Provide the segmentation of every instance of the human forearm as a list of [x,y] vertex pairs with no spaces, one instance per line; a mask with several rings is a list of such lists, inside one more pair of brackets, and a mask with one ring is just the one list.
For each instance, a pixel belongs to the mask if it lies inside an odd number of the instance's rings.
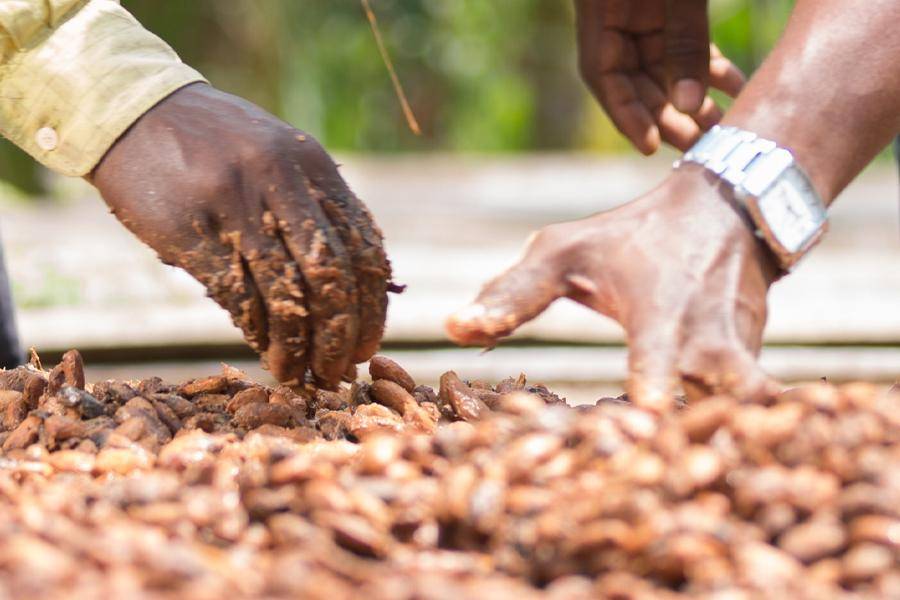
[[792,150],[826,203],[830,203],[843,189],[900,130],[900,30],[900,4],[895,0],[872,0],[863,4],[846,0],[799,0],[782,39],[746,87],[722,122],[749,130]]

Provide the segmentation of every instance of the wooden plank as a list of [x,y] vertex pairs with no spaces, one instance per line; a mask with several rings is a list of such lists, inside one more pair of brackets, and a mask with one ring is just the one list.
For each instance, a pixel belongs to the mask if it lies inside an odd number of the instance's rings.
[[[432,157],[400,159],[345,157],[343,172],[360,195],[368,202],[386,234],[398,281],[410,285],[406,294],[392,298],[387,331],[387,341],[431,341],[444,339],[442,323],[446,315],[472,298],[481,283],[514,261],[530,231],[545,223],[578,218],[616,205],[655,185],[669,168],[667,160],[605,159],[577,154],[500,158]],[[152,252],[132,238],[107,212],[90,187],[74,185],[68,203],[6,207],[2,224],[14,285],[26,303],[18,312],[24,342],[43,348],[239,342],[240,337],[225,314],[204,296],[202,288],[183,272],[159,264]],[[792,276],[776,285],[770,299],[770,318],[766,340],[781,343],[874,342],[900,344],[900,231],[897,214],[897,178],[891,164],[870,169],[846,192],[833,211],[831,232],[823,244]],[[520,332],[522,336],[546,340],[611,343],[623,340],[617,325],[571,303],[560,303]]]

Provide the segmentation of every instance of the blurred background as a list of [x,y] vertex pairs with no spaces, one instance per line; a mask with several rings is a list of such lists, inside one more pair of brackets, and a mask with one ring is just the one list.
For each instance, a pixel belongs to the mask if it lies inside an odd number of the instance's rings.
[[[674,154],[641,159],[611,125],[576,76],[572,3],[564,0],[371,0],[387,46],[424,134],[418,137],[409,132],[359,0],[279,0],[123,0],[123,5],[219,88],[245,97],[314,135],[343,162],[343,175],[374,211],[386,234],[399,279],[411,287],[392,303],[386,348],[429,378],[441,370],[457,367],[465,377],[501,377],[520,369],[569,388],[581,400],[618,385],[624,373],[624,349],[619,328],[576,307],[557,307],[511,344],[487,355],[445,347],[440,325],[445,314],[475,293],[481,281],[513,260],[529,231],[549,222],[576,218],[625,202],[662,179]],[[225,315],[203,297],[201,288],[181,272],[160,265],[109,216],[91,188],[82,182],[53,177],[6,141],[0,141],[0,218],[25,342],[50,356],[73,345],[94,358],[95,374],[138,375],[137,368],[191,373],[220,358],[254,364]],[[833,230],[825,246],[774,292],[765,365],[786,379],[862,377],[886,382],[900,374],[900,238],[897,215],[897,176],[886,152],[845,195],[834,214]],[[751,74],[778,38],[793,4],[786,0],[712,0],[713,39],[734,62]]]
[[[564,150],[627,154],[631,150],[590,97],[576,74],[572,2],[565,0],[505,0],[501,3],[470,0],[372,0],[387,46],[423,130],[421,138],[409,134],[359,0],[191,0],[124,0],[123,4],[148,28],[171,44],[186,62],[197,68],[218,87],[244,97],[317,136],[332,151],[388,153],[411,152],[518,152]],[[788,0],[715,0],[711,3],[715,41],[746,73],[752,72],[778,37],[793,3]],[[0,158],[4,179],[30,192],[44,191],[42,174],[33,162],[4,139]]]

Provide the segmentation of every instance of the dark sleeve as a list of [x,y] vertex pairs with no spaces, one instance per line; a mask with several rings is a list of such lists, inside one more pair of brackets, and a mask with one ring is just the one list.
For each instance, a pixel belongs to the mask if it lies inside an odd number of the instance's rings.
[[11,292],[11,287],[3,251],[0,246],[0,367],[9,369],[22,364],[24,358],[18,336],[15,318],[15,309]]

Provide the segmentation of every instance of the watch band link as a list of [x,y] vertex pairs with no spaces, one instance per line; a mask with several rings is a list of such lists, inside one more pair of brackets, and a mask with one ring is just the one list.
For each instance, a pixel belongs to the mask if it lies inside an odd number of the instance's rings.
[[694,163],[713,173],[732,186],[735,198],[755,224],[755,234],[764,240],[775,255],[782,269],[790,270],[796,263],[820,238],[827,224],[826,207],[789,150],[779,147],[774,141],[762,138],[751,132],[732,127],[716,125],[708,132],[675,164],[675,169],[684,163]]
[[676,169],[683,161],[698,164],[713,172],[732,185],[738,198],[745,195],[762,196],[784,171],[795,164],[793,156],[788,150],[778,147],[774,141],[761,138],[751,132],[732,127],[725,127],[716,125],[707,133],[675,164]]

